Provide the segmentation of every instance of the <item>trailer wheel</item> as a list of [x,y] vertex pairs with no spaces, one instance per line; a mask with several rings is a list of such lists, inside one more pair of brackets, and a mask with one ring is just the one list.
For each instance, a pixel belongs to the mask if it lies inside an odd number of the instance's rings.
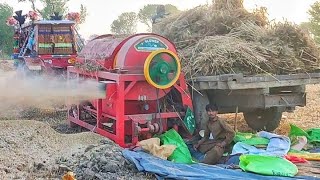
[[258,131],[264,130],[265,131],[272,131],[276,129],[279,126],[281,118],[282,118],[282,111],[277,108],[271,108],[267,109],[258,109],[254,111],[250,112],[243,112],[245,120],[249,126],[251,128]]

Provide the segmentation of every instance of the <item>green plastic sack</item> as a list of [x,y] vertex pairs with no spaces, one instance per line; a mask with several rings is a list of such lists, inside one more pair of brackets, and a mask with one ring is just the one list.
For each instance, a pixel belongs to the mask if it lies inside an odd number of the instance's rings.
[[313,129],[309,129],[305,132],[307,133],[309,137],[308,138],[309,142],[314,143],[320,143],[320,128],[311,128]]
[[166,145],[167,144],[176,145],[177,147],[171,155],[171,156],[168,157],[168,160],[178,163],[190,164],[193,163],[192,158],[192,157],[187,146],[179,134],[173,129],[170,130],[160,136],[160,140],[162,144]]
[[242,142],[246,144],[255,146],[262,145],[268,145],[270,140],[266,138],[260,137],[257,136],[257,135],[250,133],[248,133],[236,132],[236,134],[234,138],[234,142],[236,143],[238,142]]
[[289,136],[291,140],[295,139],[298,136],[303,136],[307,137],[309,143],[320,143],[320,128],[315,128],[309,129],[305,131],[302,129],[292,124],[290,124],[290,131]]
[[298,173],[298,169],[296,165],[289,161],[285,159],[278,157],[272,156],[252,155],[241,155],[240,158],[240,165],[239,163],[240,168],[244,171],[251,172],[263,175],[280,176],[292,177],[296,175]]
[[290,124],[290,128],[289,137],[292,138],[299,136],[306,136],[308,138],[309,135],[302,129],[292,124]]

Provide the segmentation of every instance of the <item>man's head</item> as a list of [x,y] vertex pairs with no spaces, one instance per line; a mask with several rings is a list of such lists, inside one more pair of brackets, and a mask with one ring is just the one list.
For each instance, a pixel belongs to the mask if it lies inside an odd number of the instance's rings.
[[216,117],[218,113],[218,106],[215,104],[209,104],[207,105],[206,106],[206,110],[209,117],[209,118],[213,118],[212,119]]

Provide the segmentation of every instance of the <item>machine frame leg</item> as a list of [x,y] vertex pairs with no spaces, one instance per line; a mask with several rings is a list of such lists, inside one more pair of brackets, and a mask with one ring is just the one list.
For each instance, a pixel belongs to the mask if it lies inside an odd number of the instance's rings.
[[121,146],[125,146],[125,118],[124,114],[125,110],[125,103],[124,105],[125,100],[124,96],[126,95],[124,94],[125,88],[125,82],[123,81],[118,81],[118,85],[117,96],[118,96],[116,105],[117,109],[116,114],[116,134],[117,140],[116,138],[117,143]]

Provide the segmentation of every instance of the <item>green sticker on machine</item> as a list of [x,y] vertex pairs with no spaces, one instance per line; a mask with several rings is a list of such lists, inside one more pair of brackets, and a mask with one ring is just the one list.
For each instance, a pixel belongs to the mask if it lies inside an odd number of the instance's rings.
[[140,42],[135,46],[136,50],[141,51],[153,51],[157,50],[168,49],[168,48],[164,43],[157,39],[153,38],[147,38]]
[[195,118],[193,114],[193,113],[190,108],[188,108],[185,116],[183,121],[186,127],[190,133],[191,134],[193,134],[195,129]]

